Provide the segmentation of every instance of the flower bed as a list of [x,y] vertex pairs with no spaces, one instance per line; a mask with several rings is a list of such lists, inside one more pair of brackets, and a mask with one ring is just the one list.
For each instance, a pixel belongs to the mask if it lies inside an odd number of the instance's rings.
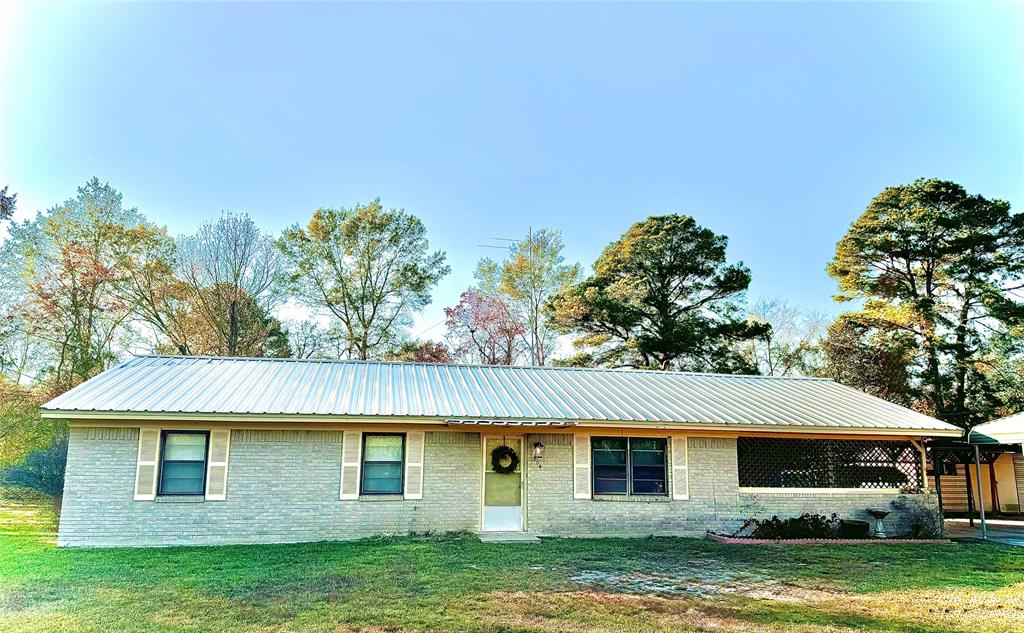
[[733,536],[707,531],[707,539],[724,544],[775,545],[819,545],[830,544],[853,545],[886,544],[953,544],[950,539],[903,539],[899,538],[877,539],[813,538],[778,539],[762,539]]

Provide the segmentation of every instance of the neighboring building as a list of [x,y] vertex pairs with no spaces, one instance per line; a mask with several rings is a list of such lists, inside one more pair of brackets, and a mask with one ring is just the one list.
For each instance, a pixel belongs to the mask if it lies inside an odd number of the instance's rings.
[[[522,531],[541,536],[703,535],[708,529],[732,530],[749,516],[793,516],[808,512],[864,518],[866,508],[888,508],[893,499],[922,490],[924,471],[924,439],[962,435],[955,427],[828,380],[718,375],[654,371],[297,360],[144,356],[123,363],[46,404],[44,416],[68,419],[71,427],[65,491],[58,540],[60,545],[103,546],[247,543],[348,539],[383,533],[467,531]],[[896,512],[887,520],[889,532],[900,533],[903,517]]]
[[[979,498],[986,512],[999,515],[1020,515],[1024,506],[1024,455],[1021,448],[1024,443],[1024,413],[972,427],[961,450],[948,447],[941,449],[941,486],[943,509],[947,516],[967,515],[969,511],[976,512]],[[981,476],[977,477],[972,445],[978,445]],[[934,468],[929,474],[929,484],[934,486]]]

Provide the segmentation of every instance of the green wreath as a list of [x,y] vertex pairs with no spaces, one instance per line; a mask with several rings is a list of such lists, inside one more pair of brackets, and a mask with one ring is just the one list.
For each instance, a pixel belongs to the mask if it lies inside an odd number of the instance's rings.
[[[512,447],[502,444],[493,449],[491,455],[491,465],[494,472],[500,474],[511,474],[515,472],[519,465],[520,459],[517,453]],[[507,459],[509,463],[503,466],[502,462]]]

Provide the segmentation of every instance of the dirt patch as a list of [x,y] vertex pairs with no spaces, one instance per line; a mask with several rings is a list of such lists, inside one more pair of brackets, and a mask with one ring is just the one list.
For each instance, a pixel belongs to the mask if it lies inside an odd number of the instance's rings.
[[794,602],[817,601],[831,599],[841,595],[839,592],[802,588],[771,580],[765,577],[733,575],[718,573],[704,575],[694,574],[692,569],[682,573],[669,571],[616,573],[589,570],[570,575],[570,581],[576,584],[610,592],[643,595],[710,597],[722,595],[737,595],[750,598]]
[[768,631],[779,631],[774,627],[745,621],[716,610],[701,607],[699,601],[652,595],[637,595],[591,590],[555,593],[495,592],[487,595],[486,599],[477,605],[486,630],[541,630],[562,633],[627,633],[728,631],[732,633],[764,633]]

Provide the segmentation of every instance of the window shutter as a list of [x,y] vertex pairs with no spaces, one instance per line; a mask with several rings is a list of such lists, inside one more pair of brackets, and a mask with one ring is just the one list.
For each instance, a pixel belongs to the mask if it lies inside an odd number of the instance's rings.
[[358,431],[344,431],[343,436],[340,499],[345,500],[359,499],[359,488],[360,466],[362,443],[362,433]]
[[158,464],[161,434],[160,429],[148,428],[140,428],[139,435],[139,441],[134,500],[154,500],[156,495]]
[[586,434],[576,433],[573,438],[574,456],[574,498],[579,499],[591,499],[591,469],[590,436]]
[[231,433],[230,429],[216,429],[211,431],[209,438],[210,443],[209,452],[207,478],[207,486],[205,499],[211,501],[222,501],[226,499],[227,474]]
[[672,474],[673,499],[678,500],[688,500],[689,496],[688,483],[688,438],[684,436],[673,436],[671,441]]
[[404,498],[409,499],[423,499],[423,479],[425,436],[425,432],[409,432],[406,436],[406,456],[405,485]]

